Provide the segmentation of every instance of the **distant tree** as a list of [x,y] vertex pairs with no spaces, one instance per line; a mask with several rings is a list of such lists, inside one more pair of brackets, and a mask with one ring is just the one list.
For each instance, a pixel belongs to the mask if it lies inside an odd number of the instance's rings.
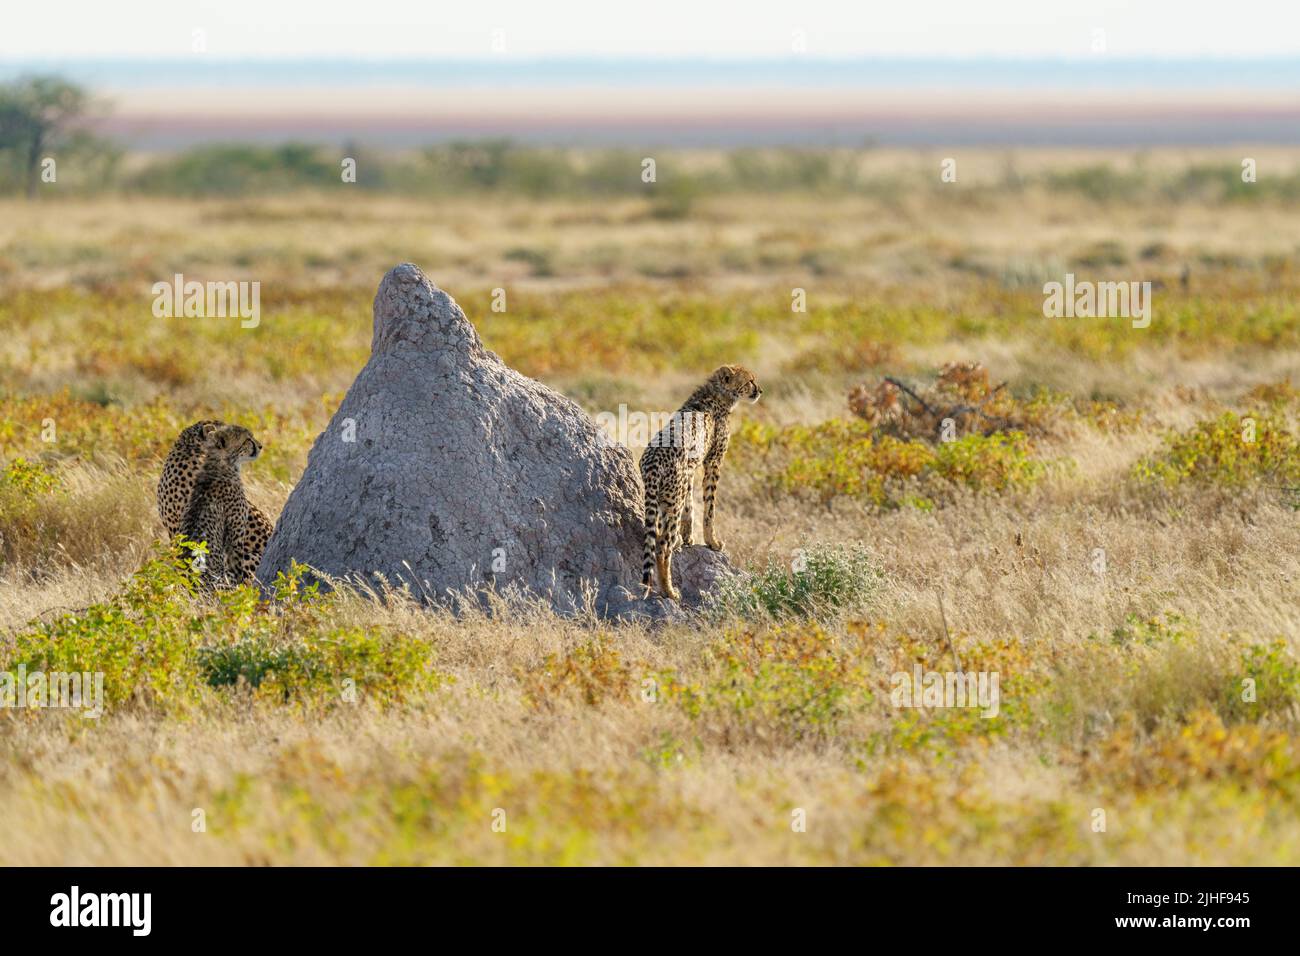
[[90,95],[82,88],[57,76],[33,76],[18,79],[10,83],[0,85],[0,150],[12,151],[26,186],[28,198],[35,197],[39,184],[42,159],[46,152],[60,144],[70,133],[77,122],[85,116],[90,105]]

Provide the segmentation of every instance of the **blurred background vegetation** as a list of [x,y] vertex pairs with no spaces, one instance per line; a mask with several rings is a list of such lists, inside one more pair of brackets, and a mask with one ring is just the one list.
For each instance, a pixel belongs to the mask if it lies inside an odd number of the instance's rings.
[[[356,161],[356,188],[382,193],[430,197],[498,194],[530,198],[652,198],[654,215],[668,219],[686,216],[699,196],[754,193],[887,198],[906,188],[940,189],[944,184],[928,165],[910,176],[895,169],[879,170],[863,160],[873,149],[790,147],[654,150],[655,157],[673,157],[672,172],[646,184],[640,177],[646,149],[542,146],[501,139],[444,142],[419,149],[381,150],[359,142],[343,142],[336,147],[300,141],[274,144],[210,143],[166,153],[130,153],[119,144],[91,133],[94,118],[107,110],[87,90],[54,76],[31,76],[0,85],[0,195],[35,194],[43,156],[58,158],[60,194],[136,194],[183,197],[259,196],[325,189],[340,183],[343,160]],[[1300,202],[1300,167],[1274,171],[1255,182],[1244,182],[1239,164],[1224,162],[1194,162],[1177,169],[1146,163],[1141,152],[1129,163],[1090,160],[1063,169],[1021,170],[1009,161],[999,176],[981,181],[980,190],[1004,194],[1039,187],[1097,202]]]

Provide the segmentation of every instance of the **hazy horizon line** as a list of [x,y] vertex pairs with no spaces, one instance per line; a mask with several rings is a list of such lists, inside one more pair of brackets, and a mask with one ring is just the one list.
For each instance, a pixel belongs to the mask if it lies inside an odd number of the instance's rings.
[[685,86],[754,85],[904,87],[951,82],[964,86],[1093,89],[1159,88],[1300,89],[1300,54],[1264,56],[935,56],[816,56],[798,53],[779,56],[596,56],[528,57],[508,55],[461,57],[273,56],[197,54],[175,56],[15,57],[0,60],[0,79],[38,71],[63,72],[78,80],[114,86],[183,86],[236,79],[267,84],[340,82],[348,84],[407,83],[417,87],[508,81],[590,83],[608,86]]

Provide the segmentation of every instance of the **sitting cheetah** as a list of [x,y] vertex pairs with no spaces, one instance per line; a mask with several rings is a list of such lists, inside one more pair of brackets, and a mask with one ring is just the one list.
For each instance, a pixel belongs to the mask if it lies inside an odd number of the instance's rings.
[[693,523],[692,493],[695,470],[704,464],[704,531],[706,544],[713,550],[723,551],[723,543],[715,536],[713,523],[715,499],[721,464],[729,443],[728,419],[731,412],[743,398],[756,403],[763,394],[752,373],[739,365],[724,365],[717,369],[704,384],[696,390],[648,446],[639,464],[645,490],[643,587],[647,598],[652,594],[652,569],[656,564],[661,592],[670,599],[681,600],[671,581],[671,558],[679,546],[692,543]]
[[170,450],[165,462],[157,491],[157,497],[160,517],[169,534],[174,535],[178,533],[190,500],[194,482],[202,463],[204,453],[203,444],[209,434],[223,423],[213,420],[203,420],[192,424],[183,430]]
[[[167,457],[158,489],[159,512],[164,524],[172,536],[182,532],[196,497],[195,493],[210,455],[235,469],[234,478],[244,517],[231,527],[236,536],[224,543],[224,553],[237,555],[237,562],[221,572],[237,581],[251,581],[273,528],[271,522],[260,510],[248,503],[239,482],[238,467],[245,461],[253,460],[260,454],[261,446],[246,429],[210,420],[193,423],[183,431]],[[217,466],[204,484],[209,494],[223,469]],[[186,533],[192,540],[207,540]],[[209,540],[210,551],[216,546]]]

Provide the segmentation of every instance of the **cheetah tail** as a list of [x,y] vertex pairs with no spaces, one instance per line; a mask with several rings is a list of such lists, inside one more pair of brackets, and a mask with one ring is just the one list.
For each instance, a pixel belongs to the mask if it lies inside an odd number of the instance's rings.
[[658,520],[657,502],[654,496],[647,494],[645,500],[645,509],[644,523],[645,527],[642,584],[648,590],[651,584],[655,556]]

